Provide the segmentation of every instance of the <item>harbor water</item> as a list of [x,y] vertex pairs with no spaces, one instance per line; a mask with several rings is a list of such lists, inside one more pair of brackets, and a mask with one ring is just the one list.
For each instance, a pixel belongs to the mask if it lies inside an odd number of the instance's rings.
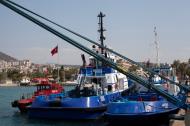
[[[18,99],[24,94],[31,93],[34,91],[35,91],[35,87],[24,87],[17,86],[13,87],[0,87],[0,126],[103,126],[107,125],[102,121],[98,120],[99,121],[69,121],[55,120],[29,119],[26,114],[21,114],[17,108],[12,108],[11,105],[11,101],[15,101],[13,100]],[[65,90],[68,90],[73,87],[71,86],[67,86],[66,85]]]
[[[12,87],[1,87],[0,85],[0,126],[106,126],[108,125],[106,121],[102,120],[81,121],[77,121],[59,120],[54,120],[36,119],[31,119],[27,117],[27,114],[21,114],[17,108],[12,108],[11,106],[11,102],[15,100],[20,98],[23,94],[26,94],[31,93],[35,91],[35,87],[31,86],[30,88],[29,86],[23,87],[18,86]],[[185,126],[183,122],[179,121],[175,122],[177,123],[173,123],[169,126]],[[69,90],[73,88],[73,86],[65,86],[64,88],[65,90]],[[128,126],[127,123],[126,121],[126,126]]]

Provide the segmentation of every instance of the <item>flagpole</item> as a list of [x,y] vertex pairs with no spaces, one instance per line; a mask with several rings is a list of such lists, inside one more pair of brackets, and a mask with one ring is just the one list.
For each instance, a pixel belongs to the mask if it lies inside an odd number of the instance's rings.
[[57,66],[58,73],[58,84],[59,82],[59,48],[57,43],[58,50],[57,53],[58,51],[57,59],[58,68]]

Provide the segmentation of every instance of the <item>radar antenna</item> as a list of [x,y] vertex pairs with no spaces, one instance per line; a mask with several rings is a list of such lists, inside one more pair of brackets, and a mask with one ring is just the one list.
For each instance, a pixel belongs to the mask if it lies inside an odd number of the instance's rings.
[[[103,40],[104,42],[105,38],[103,34],[103,33],[105,30],[103,27],[103,17],[105,17],[105,13],[104,15],[101,11],[99,15],[98,14],[99,19],[99,23],[97,24],[99,24],[99,28],[98,32],[100,33],[100,38],[101,46],[104,46]],[[101,48],[101,54],[105,53],[103,52],[103,48]]]
[[154,31],[155,41],[154,41],[156,48],[156,66],[159,67],[160,65],[160,63],[159,60],[160,62],[159,57],[159,44],[158,46],[159,42],[158,44],[158,38],[157,34],[156,27],[154,27]]

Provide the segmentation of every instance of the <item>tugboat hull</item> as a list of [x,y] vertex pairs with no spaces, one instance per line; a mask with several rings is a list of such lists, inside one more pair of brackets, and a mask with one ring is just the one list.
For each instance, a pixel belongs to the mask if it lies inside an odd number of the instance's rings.
[[30,118],[38,118],[57,119],[63,119],[78,120],[82,119],[84,120],[93,119],[97,119],[103,117],[104,113],[105,112],[107,108],[107,104],[110,103],[110,102],[120,98],[120,92],[116,92],[116,93],[105,95],[99,96],[83,97],[77,98],[63,97],[60,99],[56,99],[59,98],[60,98],[62,94],[56,95],[51,95],[48,97],[42,96],[38,96],[33,103],[31,107],[28,108],[28,114]]
[[99,106],[101,107],[91,108],[71,108],[55,107],[38,108],[29,108],[29,112],[28,114],[30,118],[37,118],[54,119],[61,119],[72,120],[91,119],[97,119],[102,117],[104,112],[106,111],[106,106]]
[[111,124],[114,125],[119,123],[123,124],[132,125],[141,125],[141,124],[145,125],[150,125],[165,124],[169,125],[169,115],[172,114],[176,114],[179,110],[179,108],[170,103],[166,101],[154,101],[150,102],[136,101],[129,101],[125,103],[110,103],[112,104],[108,105],[108,109],[106,113],[105,112],[105,117],[108,121],[110,125]]

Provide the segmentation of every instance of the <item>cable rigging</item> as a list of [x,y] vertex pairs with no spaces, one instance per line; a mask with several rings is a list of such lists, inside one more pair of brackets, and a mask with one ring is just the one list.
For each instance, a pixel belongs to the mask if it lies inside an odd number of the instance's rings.
[[[99,60],[105,62],[111,67],[114,69],[115,69],[124,74],[130,78],[136,81],[140,84],[148,88],[150,87],[156,92],[160,94],[170,101],[171,102],[178,106],[187,109],[185,108],[190,108],[190,105],[189,105],[185,103],[168,93],[158,88],[151,83],[146,80],[144,80],[140,77],[122,68],[122,67],[115,63],[109,60],[102,55],[96,53],[90,49],[81,44],[65,35],[52,28],[44,23],[38,20],[24,12],[20,10],[14,6],[9,3],[11,1],[7,0],[0,0],[0,3],[12,10],[24,17],[36,24],[50,32],[55,35],[61,38],[67,42],[85,52]],[[106,49],[110,50],[109,49],[103,46],[102,47],[102,48]],[[132,63],[133,62],[138,65],[139,64],[131,60]],[[127,59],[130,61],[130,59],[129,59],[125,57]],[[187,89],[183,87],[181,87],[184,89]],[[151,74],[151,71],[150,72]]]

